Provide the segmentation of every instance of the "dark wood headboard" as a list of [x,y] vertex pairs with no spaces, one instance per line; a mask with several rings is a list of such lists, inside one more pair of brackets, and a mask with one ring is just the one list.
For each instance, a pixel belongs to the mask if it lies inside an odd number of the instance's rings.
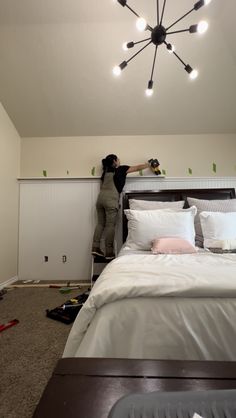
[[129,209],[129,199],[143,200],[156,201],[175,201],[184,200],[185,202],[184,208],[188,208],[187,197],[210,200],[229,199],[235,198],[235,188],[218,188],[216,189],[183,189],[171,190],[149,191],[128,191],[123,193],[122,205],[123,209],[123,243],[126,239],[128,231],[127,226],[127,219],[124,213],[124,209]]

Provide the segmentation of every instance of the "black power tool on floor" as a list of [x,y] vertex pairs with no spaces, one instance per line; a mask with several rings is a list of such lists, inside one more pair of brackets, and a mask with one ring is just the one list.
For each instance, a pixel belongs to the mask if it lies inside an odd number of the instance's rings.
[[87,289],[89,290],[73,298],[68,300],[63,304],[51,310],[47,309],[46,312],[46,316],[52,319],[57,320],[66,324],[69,324],[73,322],[78,314],[83,305],[86,301],[89,295],[90,291],[91,290]]

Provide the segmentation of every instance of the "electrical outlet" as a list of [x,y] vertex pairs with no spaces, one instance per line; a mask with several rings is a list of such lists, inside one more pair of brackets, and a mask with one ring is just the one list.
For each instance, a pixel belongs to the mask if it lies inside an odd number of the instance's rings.
[[67,262],[67,257],[68,256],[64,255],[62,257],[62,262],[65,263]]
[[48,262],[48,256],[44,256],[44,262]]

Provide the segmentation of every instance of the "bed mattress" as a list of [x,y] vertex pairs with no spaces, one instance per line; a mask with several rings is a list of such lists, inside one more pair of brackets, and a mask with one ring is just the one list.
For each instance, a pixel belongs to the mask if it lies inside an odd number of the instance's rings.
[[127,251],[123,248],[118,258],[111,262],[105,269],[95,284],[88,299],[77,317],[69,335],[64,352],[63,357],[94,357],[160,359],[203,360],[236,360],[236,254],[215,254],[205,251],[201,251],[195,254],[161,255],[154,255],[148,252]]

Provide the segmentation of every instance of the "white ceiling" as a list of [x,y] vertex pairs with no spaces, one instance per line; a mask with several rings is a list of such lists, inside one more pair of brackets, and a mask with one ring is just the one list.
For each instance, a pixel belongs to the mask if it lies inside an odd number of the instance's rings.
[[[209,30],[205,35],[191,34],[178,34],[168,38],[176,45],[176,50],[183,60],[199,70],[199,78],[195,81],[190,81],[183,67],[173,55],[168,54],[164,46],[159,48],[154,76],[154,95],[149,99],[143,94],[150,76],[154,50],[154,45],[150,46],[133,60],[123,72],[119,80],[112,75],[112,67],[132,55],[138,48],[125,53],[121,48],[123,41],[144,39],[147,34],[136,33],[135,24],[135,17],[129,10],[110,0],[0,0],[0,99],[21,136],[43,136],[115,135],[211,133],[236,133],[236,27],[235,23],[236,7],[236,0],[212,0],[211,4],[195,12],[175,26],[175,30],[185,28],[205,17],[209,22]],[[193,7],[196,0],[167,0],[163,25],[168,25]],[[150,24],[155,26],[156,0],[128,0],[128,4],[147,19]]]

